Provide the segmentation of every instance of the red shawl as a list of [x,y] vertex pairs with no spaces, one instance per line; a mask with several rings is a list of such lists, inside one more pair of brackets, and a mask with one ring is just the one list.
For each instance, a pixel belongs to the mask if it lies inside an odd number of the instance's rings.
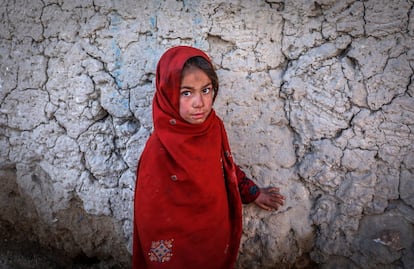
[[198,125],[188,124],[179,116],[179,104],[181,73],[185,62],[191,57],[200,56],[210,61],[207,55],[201,51],[192,47],[180,46],[168,50],[159,61],[156,74],[156,91],[153,101],[154,132],[149,139],[139,161],[135,194],[134,209],[133,268],[167,268],[181,269],[185,268],[222,269],[233,268],[237,257],[242,229],[240,196],[237,185],[236,168],[232,158],[224,125],[213,110],[205,122]]

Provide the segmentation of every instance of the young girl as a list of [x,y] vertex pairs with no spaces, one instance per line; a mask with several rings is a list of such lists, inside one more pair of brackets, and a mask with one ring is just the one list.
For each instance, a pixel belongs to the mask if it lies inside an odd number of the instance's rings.
[[219,89],[218,79],[208,56],[203,52],[195,48],[184,46],[168,49],[159,61],[156,72],[156,90],[153,102],[153,113],[154,131],[150,137],[142,154],[138,166],[134,206],[133,269],[156,268],[182,269],[187,268],[218,269],[228,269],[233,268],[237,257],[242,230],[242,203],[254,202],[259,206],[267,210],[276,209],[284,203],[284,197],[280,195],[278,188],[259,189],[233,161],[224,125],[212,108]]

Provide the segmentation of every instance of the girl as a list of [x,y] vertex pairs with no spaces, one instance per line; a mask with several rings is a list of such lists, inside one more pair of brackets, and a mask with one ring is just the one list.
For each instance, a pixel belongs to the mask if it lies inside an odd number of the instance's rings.
[[138,165],[134,207],[133,268],[138,269],[157,268],[182,269],[186,268],[225,269],[233,268],[237,257],[242,230],[242,203],[254,203],[267,210],[276,209],[284,203],[284,197],[280,195],[278,188],[259,189],[233,161],[224,125],[212,108],[219,89],[218,79],[211,62],[205,53],[195,48],[184,46],[179,46],[167,50],[158,62],[156,74],[156,90],[153,102],[153,113],[154,131],[148,140]]

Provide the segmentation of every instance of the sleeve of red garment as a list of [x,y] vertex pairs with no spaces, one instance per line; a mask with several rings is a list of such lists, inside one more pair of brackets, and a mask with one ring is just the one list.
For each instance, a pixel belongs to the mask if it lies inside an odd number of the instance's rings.
[[252,180],[248,178],[244,172],[239,168],[241,167],[236,166],[236,172],[238,184],[239,191],[241,196],[241,199],[243,204],[247,204],[253,202],[258,197],[260,193],[260,189],[259,188]]

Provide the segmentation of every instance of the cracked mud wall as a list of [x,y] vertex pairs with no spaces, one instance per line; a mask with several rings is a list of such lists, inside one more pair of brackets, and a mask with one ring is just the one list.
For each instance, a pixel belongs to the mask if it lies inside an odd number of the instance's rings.
[[184,44],[199,47],[211,56],[217,68],[221,89],[215,108],[226,124],[236,162],[262,186],[277,185],[287,197],[287,204],[277,212],[263,212],[252,206],[244,207],[244,231],[237,268],[306,268],[315,263],[322,268],[414,268],[414,13],[412,0],[377,1],[331,0],[309,1],[256,0],[224,1],[134,1],[4,0],[0,4],[0,224],[26,234],[28,239],[66,251],[72,257],[82,256],[95,257],[108,263],[128,266],[131,247],[133,195],[137,160],[152,129],[151,108],[156,63],[163,52],[173,45]]

